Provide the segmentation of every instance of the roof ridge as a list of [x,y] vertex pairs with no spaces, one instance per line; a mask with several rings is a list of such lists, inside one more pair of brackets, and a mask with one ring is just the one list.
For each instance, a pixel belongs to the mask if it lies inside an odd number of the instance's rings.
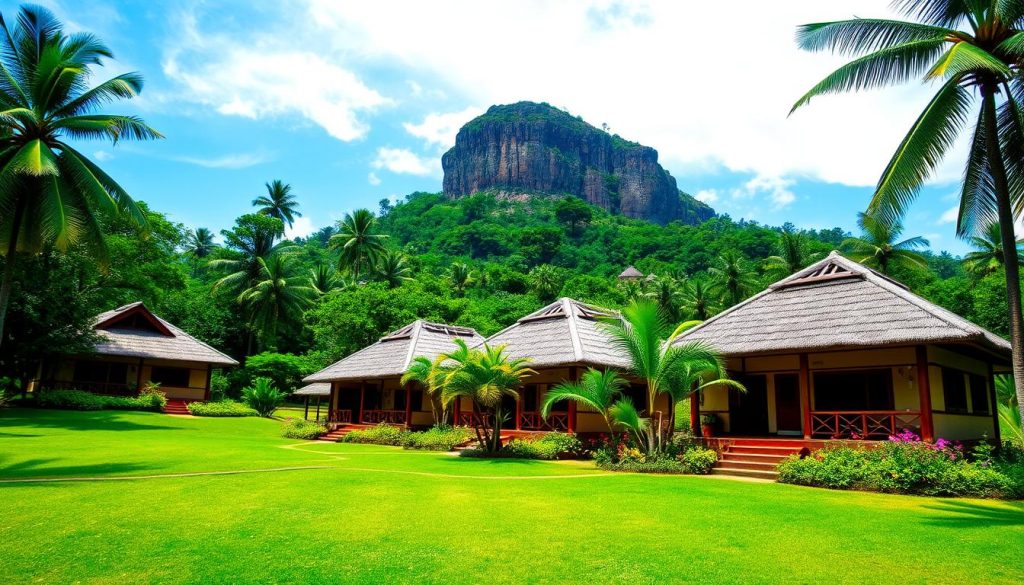
[[413,328],[410,335],[409,346],[405,360],[404,360],[402,369],[406,371],[415,355],[416,346],[421,332],[423,328],[423,320],[417,319],[412,324]]
[[574,354],[577,361],[583,361],[584,357],[583,353],[582,342],[579,335],[577,321],[578,316],[573,305],[578,302],[568,297],[562,297],[559,301],[563,303],[563,310],[565,310],[568,321],[568,327]]

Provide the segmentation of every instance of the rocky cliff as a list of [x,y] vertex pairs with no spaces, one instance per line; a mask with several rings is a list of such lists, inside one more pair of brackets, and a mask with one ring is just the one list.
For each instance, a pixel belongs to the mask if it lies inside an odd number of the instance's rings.
[[444,175],[443,186],[445,195],[454,198],[492,189],[532,194],[572,194],[612,212],[665,224],[677,219],[694,224],[714,216],[714,210],[679,190],[674,179],[658,162],[658,152],[652,148],[628,141],[592,126],[581,119],[544,103],[521,102],[516,104],[493,106],[484,114],[466,124],[458,133],[455,146],[442,157]]

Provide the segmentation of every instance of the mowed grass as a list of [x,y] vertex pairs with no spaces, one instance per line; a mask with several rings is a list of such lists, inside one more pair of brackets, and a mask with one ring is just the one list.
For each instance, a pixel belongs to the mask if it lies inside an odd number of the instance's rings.
[[[107,478],[240,470],[253,473],[104,481],[0,483],[0,577],[5,583],[381,583],[652,583],[657,582],[1018,583],[1024,571],[1024,507],[1021,503],[937,499],[829,491],[713,478],[607,474],[581,462],[486,461],[375,446],[305,443],[279,438],[277,421],[261,419],[204,419],[145,413],[83,413],[10,409],[0,412],[0,481],[21,478]],[[313,467],[288,471],[258,470]]]

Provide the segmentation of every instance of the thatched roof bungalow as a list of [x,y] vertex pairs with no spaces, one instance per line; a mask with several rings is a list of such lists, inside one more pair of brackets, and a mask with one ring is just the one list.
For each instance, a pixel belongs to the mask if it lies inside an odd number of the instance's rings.
[[331,407],[328,420],[333,424],[375,424],[383,422],[411,426],[427,426],[434,423],[431,410],[421,390],[413,385],[402,386],[399,381],[415,357],[422,356],[432,359],[455,348],[454,339],[461,339],[471,346],[479,345],[484,340],[474,329],[418,320],[381,338],[376,342],[305,378],[308,383],[325,382],[330,384]]
[[728,356],[730,371],[747,385],[746,394],[722,388],[709,390],[692,406],[691,421],[696,424],[701,414],[715,414],[721,421],[720,433],[743,436],[791,435],[805,439],[883,439],[903,429],[911,429],[925,438],[973,439],[998,436],[993,373],[1007,370],[1011,347],[1004,339],[918,296],[898,282],[834,252],[826,258],[774,284],[758,294],[681,335],[677,342],[704,341]]

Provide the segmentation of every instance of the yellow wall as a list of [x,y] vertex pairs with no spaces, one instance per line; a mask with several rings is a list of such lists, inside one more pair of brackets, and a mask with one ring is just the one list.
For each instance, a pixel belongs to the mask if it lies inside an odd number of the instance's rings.
[[[138,367],[139,360],[135,358],[126,358],[102,356],[92,356],[80,359],[91,361],[128,364],[125,380],[121,383],[141,387],[151,380],[153,366],[159,366],[190,369],[188,388],[161,386],[160,390],[170,399],[191,400],[201,400],[205,398],[207,378],[207,363],[195,362],[160,360],[144,360],[140,375]],[[60,382],[73,382],[75,358],[61,359],[54,371],[53,380]]]

